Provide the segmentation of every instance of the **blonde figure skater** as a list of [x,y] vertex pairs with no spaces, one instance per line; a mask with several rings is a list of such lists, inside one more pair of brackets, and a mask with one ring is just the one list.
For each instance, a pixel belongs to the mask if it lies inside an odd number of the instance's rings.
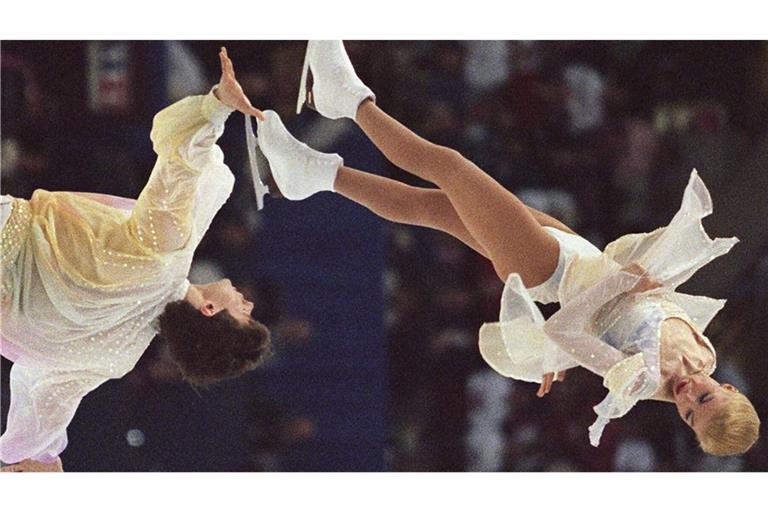
[[4,356],[15,362],[10,373],[10,407],[5,431],[0,438],[0,460],[8,465],[3,471],[61,471],[60,454],[67,445],[66,429],[84,396],[110,378],[120,378],[132,369],[158,331],[168,342],[171,354],[187,381],[198,385],[237,376],[259,364],[269,351],[269,330],[250,316],[253,306],[226,280],[198,286],[186,280],[195,250],[213,219],[232,191],[234,179],[216,142],[230,113],[236,109],[248,115],[263,115],[250,105],[235,77],[233,66],[222,48],[220,83],[207,95],[188,97],[162,110],[154,118],[151,139],[158,158],[148,182],[137,200],[92,194],[36,190],[29,201],[2,195],[2,315],[0,347]]
[[[598,418],[590,428],[590,442],[596,447],[608,420],[625,415],[640,399],[674,402],[682,420],[693,429],[704,451],[722,456],[745,453],[758,438],[759,420],[750,401],[731,384],[720,384],[710,377],[716,366],[715,350],[703,332],[725,301],[679,293],[674,290],[705,264],[728,252],[737,239],[709,239],[700,220],[712,212],[710,195],[694,169],[679,211],[667,226],[646,234],[625,235],[601,251],[558,221],[529,207],[454,149],[435,145],[415,134],[376,106],[374,93],[359,80],[340,41],[310,41],[302,76],[298,110],[306,103],[328,119],[352,118],[393,164],[438,186],[434,189],[418,188],[344,166],[340,155],[319,153],[290,136],[276,113],[267,110],[258,127],[259,141],[280,191],[288,199],[299,200],[321,191],[334,191],[390,221],[433,228],[450,234],[490,260],[504,285],[499,322],[483,325],[479,337],[480,351],[489,365],[504,376],[540,384],[539,397],[548,393],[554,380],[563,380],[566,370],[579,365],[603,377],[609,394],[595,409]],[[545,303],[560,301],[561,309],[545,322],[534,301]]]

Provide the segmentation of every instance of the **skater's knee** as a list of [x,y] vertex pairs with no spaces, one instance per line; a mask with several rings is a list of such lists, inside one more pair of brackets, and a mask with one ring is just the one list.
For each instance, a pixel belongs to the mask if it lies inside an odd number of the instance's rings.
[[438,183],[450,179],[454,176],[460,176],[466,165],[471,164],[459,151],[448,147],[430,143],[431,146],[428,152],[428,157],[425,163],[433,179],[432,181]]
[[433,160],[436,164],[445,169],[454,169],[466,164],[468,161],[460,152],[452,148],[433,144],[432,154],[433,156]]

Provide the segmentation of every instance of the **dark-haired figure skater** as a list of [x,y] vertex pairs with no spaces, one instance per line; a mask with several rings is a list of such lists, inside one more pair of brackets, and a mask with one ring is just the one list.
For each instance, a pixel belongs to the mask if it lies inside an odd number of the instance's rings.
[[[625,415],[640,399],[674,402],[682,420],[692,428],[705,452],[720,455],[741,454],[750,448],[758,438],[759,420],[751,402],[730,384],[720,384],[710,377],[716,366],[715,350],[703,332],[725,301],[676,293],[675,289],[709,261],[728,252],[738,239],[709,239],[700,222],[713,211],[707,189],[694,169],[684,194],[682,206],[669,225],[647,234],[632,234],[619,238],[602,251],[553,218],[532,209],[455,150],[427,142],[378,108],[373,92],[358,79],[341,41],[311,41],[308,45],[297,110],[306,103],[327,118],[352,118],[393,164],[438,186],[434,189],[418,188],[344,166],[340,155],[320,153],[293,139],[273,111],[265,111],[266,121],[259,122],[260,145],[270,164],[275,181],[284,196],[297,201],[320,191],[335,191],[393,222],[429,227],[451,234],[490,260],[504,285],[499,322],[484,325],[480,332],[480,350],[487,363],[501,374],[516,379],[540,383],[539,397],[548,393],[554,379],[563,380],[565,370],[580,365],[603,377],[609,395],[595,408],[598,418],[590,430],[590,441],[595,447],[608,420]],[[545,322],[534,302],[560,302],[562,308]],[[307,87],[310,72],[314,83]]]
[[158,158],[148,182],[136,201],[103,195],[36,190],[30,200],[2,196],[2,355],[15,362],[10,373],[11,401],[6,430],[0,438],[0,460],[9,465],[4,471],[62,470],[59,455],[67,445],[66,429],[84,396],[109,379],[121,377],[132,369],[158,331],[169,343],[171,353],[187,382],[203,385],[239,375],[259,364],[270,349],[269,331],[250,316],[253,306],[226,280],[194,286],[186,279],[194,252],[213,218],[232,192],[234,179],[216,142],[223,132],[225,120],[234,109],[257,117],[263,114],[251,106],[237,81],[224,48],[220,54],[222,74],[219,84],[207,95],[187,97],[155,115],[151,137]]

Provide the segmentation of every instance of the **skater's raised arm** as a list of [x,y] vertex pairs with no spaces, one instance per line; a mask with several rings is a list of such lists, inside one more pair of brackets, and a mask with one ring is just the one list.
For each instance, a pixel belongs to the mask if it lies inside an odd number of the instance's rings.
[[188,97],[162,110],[154,118],[151,139],[158,159],[147,184],[139,197],[128,226],[131,235],[143,246],[153,252],[168,252],[180,249],[186,244],[193,232],[202,233],[231,192],[234,178],[224,163],[223,154],[216,142],[223,132],[226,119],[236,109],[247,115],[263,116],[260,110],[253,108],[235,78],[233,66],[223,48],[220,54],[222,73],[219,84],[207,95]]

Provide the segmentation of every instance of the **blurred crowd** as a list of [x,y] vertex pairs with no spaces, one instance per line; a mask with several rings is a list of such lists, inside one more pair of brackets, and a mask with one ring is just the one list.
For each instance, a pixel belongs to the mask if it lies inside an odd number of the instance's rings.
[[[557,217],[599,247],[628,232],[648,231],[667,223],[677,208],[691,168],[697,166],[710,188],[726,182],[768,143],[768,47],[765,43],[675,42],[366,41],[346,43],[351,59],[384,108],[422,136],[461,151],[529,205]],[[642,402],[625,418],[611,422],[598,449],[588,445],[587,429],[604,392],[599,377],[575,369],[544,399],[535,398],[536,386],[502,378],[481,362],[476,337],[481,323],[496,320],[502,287],[489,262],[446,234],[400,225],[388,225],[387,267],[384,276],[387,309],[385,318],[390,370],[391,471],[665,471],[768,470],[768,446],[764,439],[745,457],[718,459],[702,455],[691,432],[677,417],[672,406]],[[193,93],[203,93],[218,77],[216,54],[220,41],[168,44],[163,50],[174,71],[166,81],[167,98],[118,107],[119,131],[95,115],[82,127],[87,94],[69,59],[83,59],[86,45],[74,41],[30,51],[24,43],[4,43],[2,59],[2,192],[28,198],[36,188],[101,192],[137,197],[153,165],[146,121],[135,121],[143,111]],[[279,283],[255,280],[240,255],[254,251],[261,221],[246,186],[225,206],[199,250],[190,280],[200,283],[226,275],[258,304],[256,316],[274,329],[278,345],[300,346],[312,337],[313,326],[305,320],[281,315]],[[729,304],[708,333],[719,352],[718,376],[748,392],[765,422],[768,412],[764,371],[768,302],[768,237],[759,250],[749,254],[743,271],[728,289]],[[300,42],[227,42],[240,80],[253,103],[289,116],[293,109],[304,44]],[[279,451],[313,436],[313,419],[261,396],[250,405],[247,434],[253,469],[280,470]],[[138,396],[153,382],[178,382],[178,374],[162,346],[157,343],[127,380]],[[226,133],[222,140],[228,160],[242,163],[246,149]],[[153,69],[136,66],[134,88],[149,88]],[[389,165],[381,173],[412,184],[430,186]],[[146,42],[136,44],[147,55],[158,50]],[[59,152],[64,147],[80,147],[80,152]],[[558,307],[543,307],[546,316]]]

